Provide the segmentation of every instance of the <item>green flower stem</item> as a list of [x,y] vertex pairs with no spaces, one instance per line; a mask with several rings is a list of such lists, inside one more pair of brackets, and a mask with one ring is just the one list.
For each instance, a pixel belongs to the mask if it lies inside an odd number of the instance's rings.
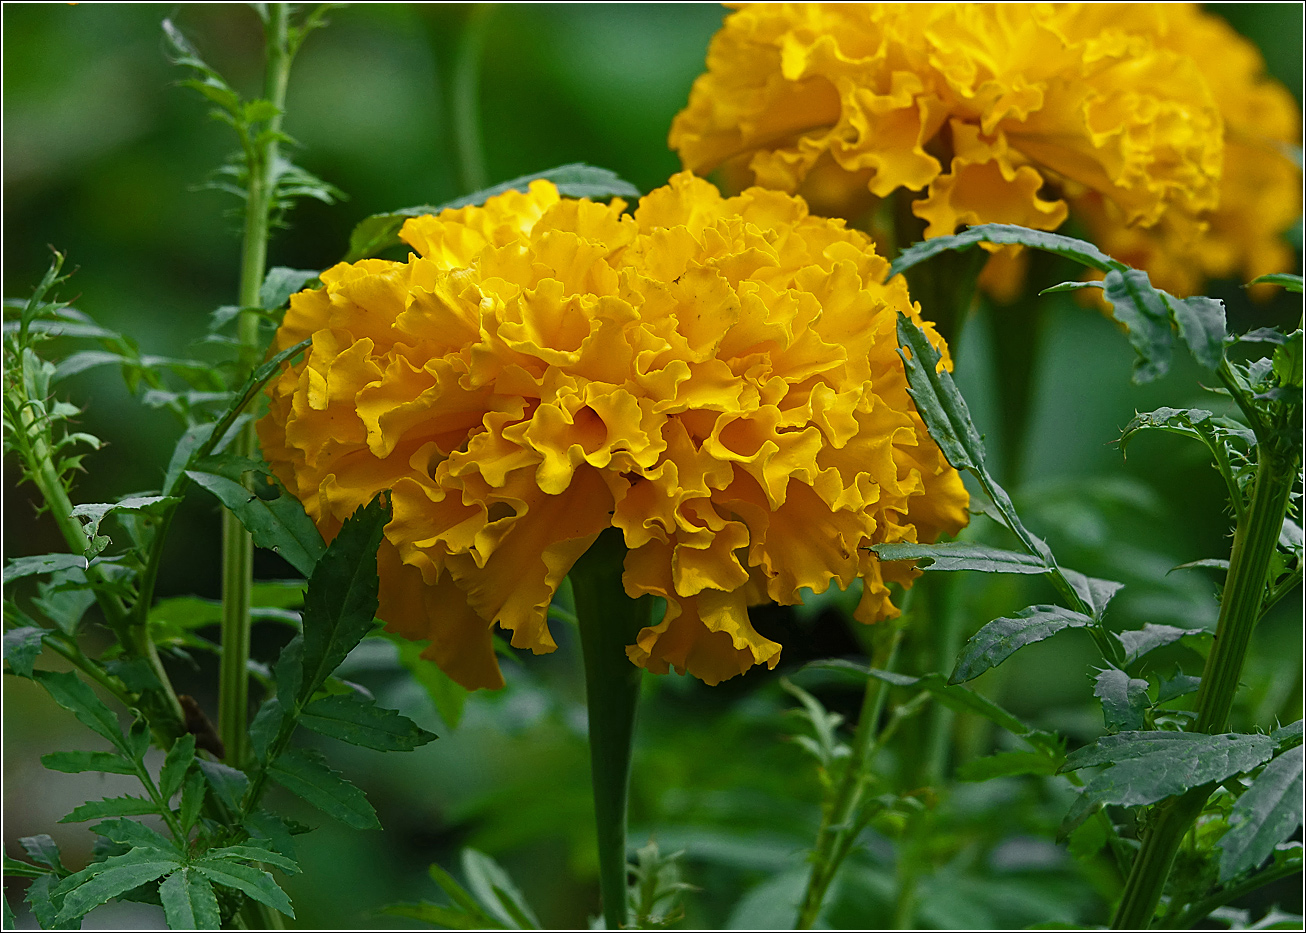
[[[1218,735],[1226,727],[1251,635],[1261,614],[1269,566],[1281,529],[1296,470],[1297,458],[1277,456],[1271,444],[1262,442],[1250,505],[1236,529],[1214,642],[1205,666],[1197,699],[1196,731]],[[1153,812],[1151,824],[1132,868],[1112,924],[1115,929],[1145,929],[1152,921],[1179,845],[1214,788],[1211,784],[1157,805]]]
[[[279,136],[291,61],[287,3],[269,4],[265,26],[266,48],[265,96],[278,110],[247,151],[248,168],[247,195],[239,293],[240,312],[237,335],[246,364],[251,364],[258,355],[260,290],[265,274],[269,227],[276,182],[275,173],[279,159]],[[248,662],[250,650],[250,596],[252,585],[253,546],[251,537],[231,511],[223,511],[222,648],[219,678],[219,730],[228,762],[240,766],[248,752]],[[235,439],[234,453],[246,457],[256,456],[257,440],[252,420]]]
[[[796,923],[796,929],[812,929],[819,915],[826,895],[844,858],[862,827],[856,818],[865,786],[865,773],[874,748],[878,746],[877,730],[887,697],[889,685],[875,677],[868,677],[850,756],[832,804],[823,815],[812,859],[813,865]],[[890,638],[871,653],[871,668],[892,670],[902,638],[902,627],[896,625]]]
[[620,532],[612,529],[603,533],[575,565],[571,574],[585,668],[590,752],[597,832],[602,910],[609,931],[628,926],[626,826],[633,736],[642,670],[631,663],[624,652],[642,629],[652,623],[652,596],[631,599],[626,594],[621,580],[625,551]]
[[[934,615],[940,625],[934,642],[936,649],[936,670],[946,678],[950,675],[962,644],[962,633],[967,617],[959,605],[959,588],[962,582],[956,574],[939,574],[933,581],[936,610]],[[924,783],[937,787],[942,783],[948,766],[950,742],[955,715],[953,710],[941,703],[934,703],[931,709],[924,747]],[[916,585],[920,586],[924,581],[918,581]]]

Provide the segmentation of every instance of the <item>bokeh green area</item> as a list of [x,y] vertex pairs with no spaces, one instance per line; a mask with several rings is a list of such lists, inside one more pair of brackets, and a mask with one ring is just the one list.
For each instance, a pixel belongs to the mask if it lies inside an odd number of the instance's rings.
[[[196,188],[235,144],[165,58],[159,22],[167,14],[234,85],[253,95],[259,83],[259,20],[243,5],[4,5],[4,295],[23,297],[42,276],[53,244],[78,271],[67,287],[78,308],[134,337],[146,352],[180,355],[205,332],[209,311],[235,300],[239,244],[234,198]],[[598,909],[580,663],[574,630],[556,621],[557,654],[508,661],[506,690],[471,696],[455,729],[378,641],[354,655],[348,675],[441,736],[415,753],[383,755],[340,745],[326,749],[335,766],[369,792],[386,831],[360,834],[279,801],[318,831],[301,839],[303,874],[287,881],[303,927],[402,926],[375,911],[389,902],[441,897],[424,872],[431,861],[455,869],[459,848],[471,844],[503,862],[547,927],[585,925]],[[1196,445],[1167,435],[1138,438],[1125,461],[1114,442],[1136,409],[1220,405],[1191,364],[1144,388],[1129,383],[1132,352],[1109,320],[1067,298],[1050,302],[1018,505],[1069,567],[1129,584],[1112,607],[1112,625],[1214,625],[1217,578],[1205,570],[1167,571],[1186,561],[1228,555],[1221,482]],[[856,654],[859,644],[836,605],[800,612],[761,610],[757,626],[786,645],[781,665],[710,688],[684,677],[647,677],[633,785],[631,842],[682,850],[687,926],[772,927],[791,923],[822,796],[817,767],[789,737],[800,728],[779,680],[814,658]],[[578,160],[609,168],[647,192],[680,167],[664,141],[725,12],[719,5],[502,5],[485,10],[479,113],[489,183]],[[333,11],[331,26],[309,38],[292,73],[285,128],[300,144],[295,160],[349,195],[343,204],[297,206],[272,242],[270,264],[322,270],[343,256],[351,227],[368,214],[463,195],[451,131],[455,61],[470,7],[368,4]],[[907,914],[916,926],[946,928],[1101,922],[1120,882],[1106,862],[1079,864],[1050,841],[1071,797],[1064,779],[1020,778],[950,786],[922,798],[930,805],[929,835],[896,844],[890,824],[868,830],[837,886],[823,921],[832,926],[884,926]],[[85,797],[126,793],[107,777],[48,773],[36,759],[45,752],[93,746],[69,716],[25,683],[6,678],[4,698],[4,835],[7,852],[21,835],[50,832],[77,868],[89,857],[90,833],[57,820]],[[140,406],[108,367],[67,382],[86,429],[107,441],[75,486],[74,502],[105,501],[156,485],[181,429],[166,412]],[[975,685],[1018,713],[1081,742],[1101,733],[1101,710],[1091,698],[1090,643],[1071,634],[1029,649]],[[1257,634],[1236,721],[1241,728],[1302,715],[1300,595],[1287,598]],[[215,505],[195,492],[176,521],[159,595],[219,594],[219,543]],[[1274,74],[1301,97],[1301,6],[1239,3],[1217,9],[1263,48]],[[994,388],[992,329],[982,313],[962,333],[958,378],[992,446],[1000,449],[1009,420]],[[987,620],[1049,597],[1027,579],[968,576],[926,591],[922,606],[949,596],[965,609],[967,635]],[[4,550],[9,557],[62,549],[55,529],[5,463]],[[876,764],[888,787],[907,790],[919,772],[928,713],[907,720]],[[1301,305],[1283,296],[1255,306],[1234,283],[1215,283],[1236,329],[1299,320]],[[1005,746],[981,720],[960,716],[951,726],[951,765]],[[171,668],[183,690],[214,709],[215,667]],[[858,690],[798,674],[832,710],[856,716]],[[123,904],[98,913],[104,924],[158,925],[157,909]],[[904,665],[931,664],[931,632],[923,619],[907,638]],[[1200,657],[1188,646],[1157,652],[1157,666],[1200,672]],[[259,623],[254,652],[267,661],[288,633],[274,623]],[[255,571],[265,579],[291,575],[275,556],[260,553]],[[911,904],[899,898],[905,865],[913,876]]]

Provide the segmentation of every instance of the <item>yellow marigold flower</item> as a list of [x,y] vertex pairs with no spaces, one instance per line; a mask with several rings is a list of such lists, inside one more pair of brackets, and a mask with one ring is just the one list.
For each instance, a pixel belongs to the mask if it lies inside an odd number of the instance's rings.
[[[926,193],[911,204],[928,237],[952,233],[961,225],[996,222],[1053,230],[1074,210],[1103,235],[1145,240],[1159,272],[1187,265],[1196,250],[1202,273],[1282,269],[1289,259],[1277,237],[1295,218],[1298,174],[1273,145],[1297,139],[1296,109],[1283,89],[1265,80],[1259,54],[1217,19],[1185,4],[755,4],[730,15],[710,46],[706,72],[695,82],[688,105],[673,123],[669,141],[686,167],[701,174],[721,166],[727,176],[807,196],[816,209],[851,218],[899,189]],[[1008,255],[988,279],[1018,276],[1022,266]]]
[[271,384],[271,410],[258,426],[264,454],[328,538],[351,512],[381,489],[392,489],[393,512],[379,556],[382,620],[407,638],[431,640],[425,654],[469,689],[502,684],[490,637],[495,623],[512,632],[513,646],[553,651],[546,611],[559,583],[604,528],[620,528],[628,550],[623,581],[627,594],[664,596],[667,612],[627,649],[632,662],[662,673],[672,665],[712,684],[779,657],[780,646],[751,627],[746,606],[767,601],[794,604],[802,591],[866,580],[857,618],[868,622],[895,615],[884,580],[910,581],[911,570],[878,563],[867,547],[880,541],[929,540],[966,522],[967,493],[926,432],[910,401],[894,335],[897,310],[920,320],[901,279],[882,285],[887,267],[865,235],[812,215],[796,197],[757,188],[725,200],[713,186],[685,172],[641,200],[638,210],[562,198],[548,181],[471,207],[408,220],[401,235],[418,252],[405,262],[366,260],[324,272],[324,288],[295,295],[276,341],[278,349],[313,337],[303,361]]

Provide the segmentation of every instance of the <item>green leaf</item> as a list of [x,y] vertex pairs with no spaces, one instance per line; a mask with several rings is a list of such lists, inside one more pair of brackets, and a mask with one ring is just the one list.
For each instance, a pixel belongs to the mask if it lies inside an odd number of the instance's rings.
[[349,252],[344,261],[355,262],[401,244],[397,233],[409,217],[438,214],[444,210],[482,204],[490,198],[510,190],[526,191],[534,179],[545,179],[554,183],[564,197],[599,199],[615,196],[640,197],[639,190],[608,170],[577,163],[573,163],[530,175],[523,176],[481,191],[434,206],[425,205],[368,217],[357,225],[351,235]]
[[228,446],[249,419],[249,415],[240,415],[212,445],[209,444],[217,423],[205,423],[192,426],[184,433],[175,446],[167,469],[162,489],[165,496],[174,493],[179,482],[185,471],[197,457],[202,448],[210,446],[214,452],[220,452]]
[[1272,273],[1259,276],[1248,283],[1246,287],[1259,284],[1268,284],[1279,285],[1292,292],[1303,293],[1303,278],[1299,275],[1280,273]]
[[409,751],[435,739],[436,735],[420,728],[411,720],[394,710],[383,708],[353,693],[325,697],[310,703],[303,711],[298,721],[302,725],[318,733],[353,744],[382,751]]
[[367,801],[362,791],[327,766],[321,754],[313,750],[295,748],[286,752],[268,767],[268,775],[284,787],[333,817],[356,829],[381,829],[375,811]]
[[172,856],[180,856],[181,853],[174,842],[140,822],[133,820],[118,818],[103,822],[91,827],[92,832],[123,845],[145,849],[154,849]]
[[1230,829],[1216,844],[1221,849],[1219,878],[1222,884],[1247,871],[1256,868],[1271,856],[1278,844],[1287,840],[1303,824],[1303,749],[1299,746],[1272,760],[1235,803],[1229,816]]
[[1227,572],[1230,564],[1229,560],[1225,559],[1207,558],[1184,563],[1176,566],[1167,571],[1167,575],[1177,570],[1186,569],[1201,569],[1201,568],[1222,570]]
[[195,824],[202,809],[206,790],[206,779],[201,770],[192,770],[183,784],[180,804],[178,812],[180,821],[187,834]]
[[1301,745],[1303,741],[1303,720],[1298,720],[1293,723],[1275,730],[1271,736],[1280,755],[1287,750]]
[[1021,775],[1055,775],[1060,762],[1041,751],[1009,751],[968,761],[957,769],[957,778],[963,781],[976,782],[989,780],[994,778]]
[[1107,766],[1088,782],[1083,794],[1086,802],[1132,806],[1152,803],[1202,785],[1226,780],[1235,775],[1249,771],[1267,760],[1274,751],[1274,738],[1264,735],[1208,734],[1157,731],[1141,732],[1134,731],[1105,736],[1069,755],[1061,771],[1072,771],[1094,766]]
[[288,898],[269,873],[236,861],[205,858],[192,863],[192,867],[212,882],[240,890],[250,897],[285,914],[293,919],[295,915]]
[[4,631],[3,639],[3,657],[15,675],[32,678],[34,664],[42,650],[44,637],[49,630],[31,625]]
[[167,802],[181,789],[187,773],[195,758],[195,736],[188,733],[177,740],[167,754],[160,773],[159,788],[162,799]]
[[57,704],[74,713],[77,719],[89,728],[106,739],[125,755],[132,755],[132,750],[122,732],[117,717],[95,694],[91,688],[74,673],[34,670],[34,678],[46,689]]
[[875,545],[870,548],[882,561],[919,560],[918,570],[950,571],[969,570],[994,573],[1042,574],[1051,570],[1041,559],[1027,554],[979,545],[956,542],[938,544],[892,543]]
[[[1275,348],[1272,359],[1273,370],[1280,386],[1301,389],[1303,385],[1303,333],[1300,329],[1288,334],[1283,344]],[[1300,404],[1300,393],[1297,393],[1297,400]]]
[[310,270],[301,270],[278,266],[269,269],[260,290],[260,304],[263,309],[273,311],[286,305],[291,295],[303,289],[305,285],[318,277],[319,272]]
[[182,868],[169,876],[159,887],[159,896],[163,906],[168,927],[172,930],[221,929],[221,920],[216,896],[208,880],[194,868]]
[[87,556],[96,556],[111,542],[108,537],[99,535],[99,525],[110,512],[127,512],[158,515],[164,510],[181,502],[180,498],[165,496],[128,497],[116,503],[95,503],[78,505],[71,510],[71,516],[82,519],[83,529],[91,543],[87,551]]
[[242,825],[250,835],[292,861],[296,856],[291,830],[285,821],[265,810],[258,810],[243,821]]
[[298,863],[293,859],[282,855],[266,847],[253,845],[235,845],[209,850],[206,854],[206,858],[236,859],[267,863],[281,869],[289,874],[297,874],[300,870]]
[[86,611],[96,600],[95,594],[88,586],[84,571],[79,569],[56,573],[47,580],[38,583],[38,589],[41,595],[33,599],[33,603],[65,634],[74,635]]
[[308,699],[373,627],[377,605],[378,581],[376,555],[385,525],[390,520],[390,509],[379,493],[367,506],[361,507],[347,520],[313,571],[305,597],[303,620],[302,678],[297,698],[302,702]]
[[447,872],[437,864],[430,864],[428,871],[429,875],[452,900],[456,910],[477,922],[463,928],[499,928],[498,924],[466,890]]
[[19,843],[33,860],[39,864],[47,866],[60,875],[65,875],[69,873],[63,864],[57,845],[49,835],[43,834],[20,838]]
[[84,557],[65,553],[57,553],[37,556],[25,557],[13,559],[5,566],[2,576],[3,583],[7,585],[18,579],[28,576],[67,570],[85,570],[88,564]]
[[35,866],[12,858],[6,853],[3,858],[3,873],[5,877],[17,877],[36,878],[49,875],[50,869]]
[[1023,245],[1068,258],[1100,271],[1122,270],[1128,267],[1103,253],[1091,243],[1064,236],[1012,225],[998,224],[985,224],[971,227],[959,234],[934,238],[917,243],[902,252],[891,266],[888,279],[902,273],[934,256],[950,250],[965,250],[984,242],[1007,245]]
[[254,484],[272,485],[276,482],[261,464],[232,455],[221,455],[201,460],[195,464],[196,469],[186,471],[186,476],[216,496],[237,518],[250,533],[256,545],[276,552],[307,577],[326,549],[320,534],[300,502],[276,484],[275,488],[282,492],[274,498],[266,499],[253,493],[241,483],[244,473],[255,472]]
[[1124,584],[1114,581],[1090,577],[1070,569],[1062,568],[1061,571],[1077,594],[1091,611],[1094,619],[1101,620],[1109,603]]
[[1204,631],[1179,628],[1174,626],[1152,623],[1146,623],[1142,629],[1119,632],[1118,637],[1125,650],[1124,664],[1132,663],[1154,649],[1176,642],[1185,637],[1208,634]]
[[67,773],[78,773],[91,771],[134,775],[138,772],[133,761],[113,752],[95,751],[71,751],[50,753],[41,757],[42,765],[51,770]]
[[250,746],[257,759],[261,761],[265,759],[268,751],[279,732],[285,717],[280,701],[275,695],[265,700],[260,706],[249,728]]
[[156,850],[138,848],[100,863],[98,870],[88,878],[79,873],[71,876],[55,888],[54,895],[64,894],[63,902],[56,921],[61,925],[75,920],[106,901],[159,878],[181,866],[176,858],[162,855]]
[[502,925],[481,912],[471,914],[458,908],[434,904],[426,900],[415,903],[403,903],[388,905],[381,909],[382,914],[415,920],[428,925],[455,930],[488,929],[501,929]]
[[1113,732],[1142,730],[1145,724],[1144,711],[1151,705],[1147,695],[1148,681],[1130,677],[1123,671],[1111,668],[1099,673],[1095,681],[1094,695],[1101,699],[1105,725],[1108,731]]
[[1160,704],[1194,692],[1200,688],[1201,677],[1187,675],[1176,669],[1175,675],[1170,678],[1162,679],[1159,684],[1156,704]]
[[1200,296],[1180,299],[1161,291],[1163,299],[1176,323],[1180,334],[1199,364],[1209,369],[1217,369],[1223,357],[1225,343],[1228,337],[1224,304],[1218,300]]
[[30,882],[25,898],[40,928],[45,929],[55,929],[58,908],[53,899],[52,893],[59,880],[54,875],[44,875]]
[[1177,409],[1163,407],[1147,413],[1138,413],[1122,432],[1120,442],[1123,453],[1134,435],[1143,430],[1160,430],[1200,440],[1216,455],[1221,451],[1238,450],[1229,446],[1231,440],[1239,440],[1251,447],[1256,443],[1254,434],[1248,428],[1230,419],[1215,416],[1211,411],[1200,409]]
[[1109,271],[1104,279],[1104,295],[1112,305],[1114,318],[1128,328],[1128,339],[1140,356],[1134,365],[1133,381],[1140,384],[1155,380],[1167,372],[1171,355],[1172,335],[1168,309],[1164,298],[1151,284],[1146,273],[1139,270]]
[[1000,664],[1022,647],[1044,640],[1066,629],[1090,627],[1094,622],[1090,617],[1055,605],[1036,605],[1023,610],[1012,617],[999,618],[981,628],[963,647],[955,669],[949,680],[951,684],[963,683]]
[[217,762],[210,761],[197,757],[195,761],[210,787],[224,805],[233,812],[239,810],[241,800],[248,786],[248,778],[243,772]]
[[491,857],[471,848],[464,848],[461,855],[461,863],[470,890],[489,913],[510,929],[540,929],[540,924],[509,876]]
[[910,385],[909,392],[931,435],[951,465],[958,469],[980,470],[984,462],[983,442],[974,426],[965,402],[947,371],[940,369],[941,356],[930,343],[924,332],[905,316],[899,312],[897,330],[898,344],[911,352],[898,351],[904,362]]
[[150,800],[136,796],[126,795],[125,796],[105,798],[97,801],[91,801],[77,807],[69,814],[61,819],[60,823],[79,822],[107,817],[159,814],[159,808]]
[[1081,824],[1068,834],[1068,848],[1071,855],[1077,859],[1084,860],[1097,854],[1107,842],[1107,832],[1100,819],[1086,819]]

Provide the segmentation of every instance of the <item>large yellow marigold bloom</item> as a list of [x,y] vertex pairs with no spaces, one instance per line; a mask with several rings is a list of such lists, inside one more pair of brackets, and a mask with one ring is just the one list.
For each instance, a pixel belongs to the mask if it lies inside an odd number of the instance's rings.
[[895,614],[884,579],[909,581],[911,570],[878,563],[867,547],[880,541],[929,540],[966,522],[966,492],[913,411],[896,347],[896,311],[920,319],[900,278],[882,285],[887,267],[866,236],[810,214],[798,198],[758,188],[725,200],[713,186],[686,173],[645,197],[632,216],[612,205],[565,199],[546,181],[472,207],[407,221],[401,236],[421,255],[338,265],[321,275],[325,287],[294,296],[275,344],[280,349],[312,336],[305,359],[270,385],[271,411],[258,425],[265,457],[328,537],[379,490],[392,489],[393,513],[380,552],[381,618],[405,637],[431,640],[426,655],[469,689],[502,684],[490,637],[495,623],[512,632],[512,645],[540,653],[556,647],[546,620],[550,599],[574,563],[606,527],[620,528],[628,550],[623,581],[627,594],[664,596],[667,613],[627,648],[632,662],[661,673],[673,665],[712,684],[779,657],[780,646],[751,627],[746,606],[769,600],[793,605],[801,591],[866,580],[857,617],[867,622]]
[[763,185],[808,196],[816,209],[848,217],[900,189],[925,193],[911,205],[929,237],[952,233],[961,225],[996,222],[1053,230],[1076,210],[1097,230],[1162,231],[1165,244],[1154,248],[1160,284],[1173,285],[1161,250],[1199,248],[1203,267],[1214,274],[1287,262],[1277,236],[1295,217],[1297,173],[1272,143],[1296,139],[1296,111],[1285,91],[1265,81],[1256,50],[1213,17],[1184,4],[756,4],[732,13],[711,43],[705,72],[694,85],[687,108],[674,121],[669,140],[686,167],[701,174],[719,167]]

